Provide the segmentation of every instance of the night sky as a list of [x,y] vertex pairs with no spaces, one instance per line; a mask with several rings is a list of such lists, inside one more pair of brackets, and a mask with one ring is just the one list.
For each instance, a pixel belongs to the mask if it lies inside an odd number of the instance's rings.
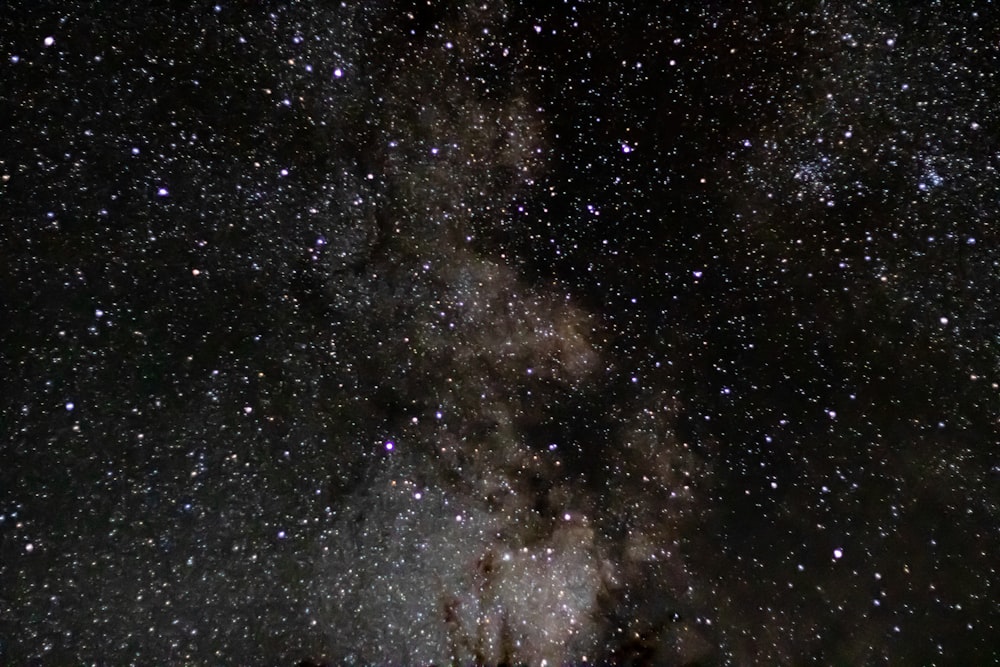
[[987,1],[421,2],[58,2],[15,0],[0,7],[0,664],[22,665],[569,664],[695,665],[810,664],[976,665],[1000,662],[1000,8]]

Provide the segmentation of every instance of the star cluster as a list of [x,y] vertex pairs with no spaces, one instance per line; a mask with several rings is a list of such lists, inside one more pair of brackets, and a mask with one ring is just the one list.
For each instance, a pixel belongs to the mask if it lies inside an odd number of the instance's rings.
[[999,17],[989,2],[616,3],[237,3],[220,1],[152,7],[12,2],[1,10],[0,293],[6,314],[0,341],[0,661],[15,664],[797,664],[982,664],[997,660],[998,428],[1000,348],[997,251]]

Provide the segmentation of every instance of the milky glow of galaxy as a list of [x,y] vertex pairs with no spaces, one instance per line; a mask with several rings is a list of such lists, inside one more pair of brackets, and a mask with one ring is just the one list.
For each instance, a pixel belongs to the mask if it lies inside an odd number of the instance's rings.
[[1000,189],[1000,16],[990,2],[608,3],[459,2],[63,3],[9,2],[0,9],[0,295],[5,313],[0,345],[0,661],[4,664],[479,664],[986,664],[998,661],[1000,480],[1000,274],[995,227]]

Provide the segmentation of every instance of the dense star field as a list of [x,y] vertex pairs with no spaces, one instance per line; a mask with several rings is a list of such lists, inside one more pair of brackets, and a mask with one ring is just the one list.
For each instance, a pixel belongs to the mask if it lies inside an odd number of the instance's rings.
[[629,664],[986,664],[1000,661],[1000,15],[990,1],[614,2],[49,2],[18,0],[0,6],[0,574],[0,663],[7,664]]

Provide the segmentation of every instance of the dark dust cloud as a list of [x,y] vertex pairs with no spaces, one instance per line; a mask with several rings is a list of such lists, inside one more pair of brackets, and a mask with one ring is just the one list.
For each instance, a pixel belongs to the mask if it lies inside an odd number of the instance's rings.
[[528,664],[532,665],[985,664],[998,661],[1000,516],[1000,41],[1000,17],[991,2],[357,2],[7,2],[0,10],[0,374],[0,662],[7,664]]

